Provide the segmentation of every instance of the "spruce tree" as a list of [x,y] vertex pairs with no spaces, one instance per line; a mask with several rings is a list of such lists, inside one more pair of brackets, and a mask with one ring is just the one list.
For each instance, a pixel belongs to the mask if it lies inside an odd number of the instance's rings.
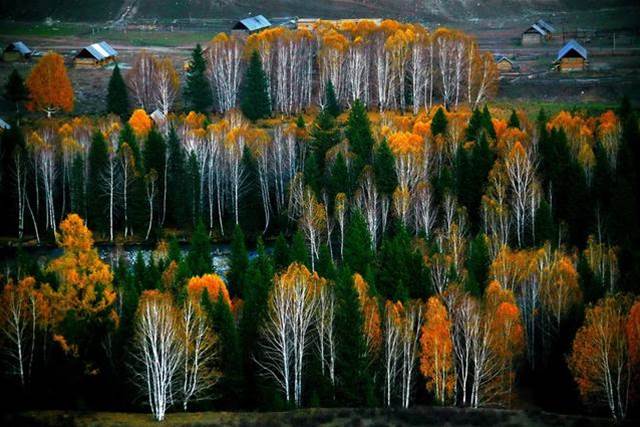
[[118,64],[116,64],[114,68],[108,84],[107,101],[106,109],[108,113],[112,113],[118,115],[124,120],[129,116],[130,108],[127,89],[126,85],[120,71]]
[[190,110],[202,113],[206,113],[213,102],[213,97],[210,84],[205,74],[206,70],[206,62],[203,55],[203,51],[199,43],[193,50],[185,84],[184,97],[187,108]]
[[258,52],[253,50],[244,78],[240,93],[240,107],[243,113],[249,120],[254,121],[259,119],[268,117],[271,113],[271,103],[268,88],[268,82],[267,77],[263,69],[261,60]]
[[227,274],[230,294],[235,297],[243,298],[247,269],[249,265],[249,259],[248,252],[245,245],[245,236],[240,226],[236,225],[232,236],[231,247],[231,253],[229,259],[229,270]]
[[495,130],[493,124],[491,115],[487,105],[485,104],[483,111],[482,118],[483,118],[482,123],[484,129],[491,138],[495,140],[496,136]]
[[345,233],[344,252],[344,263],[349,266],[352,271],[365,275],[372,266],[374,259],[374,253],[371,246],[371,238],[364,218],[362,214],[359,210],[355,210],[352,214]]
[[316,155],[317,166],[318,170],[317,173],[321,176],[325,174],[325,158],[327,151],[340,142],[340,135],[334,117],[325,110],[322,110],[316,118],[311,133],[312,142],[311,143],[313,150]]
[[162,214],[161,210],[165,179],[166,146],[162,136],[154,127],[149,133],[143,149],[143,158],[145,175],[149,173],[154,169],[157,174],[156,193],[154,202],[154,212],[156,217],[160,219]]
[[167,182],[171,185],[167,192],[167,215],[166,219],[168,224],[176,226],[183,229],[187,227],[190,223],[187,210],[187,197],[186,166],[185,153],[178,137],[173,127],[170,128],[167,142],[168,154]]
[[85,177],[85,162],[82,154],[78,154],[73,158],[71,169],[70,193],[71,211],[77,213],[84,218],[86,218],[86,201],[85,192],[86,188]]
[[254,155],[249,146],[245,145],[241,161],[244,169],[243,180],[243,192],[240,196],[239,203],[239,222],[248,236],[255,236],[264,230],[265,221],[264,211],[261,197],[257,196],[261,194],[258,167],[258,163]]
[[365,105],[360,100],[356,100],[352,105],[347,122],[345,133],[350,145],[351,149],[358,158],[362,165],[357,169],[358,175],[363,165],[371,162],[372,158],[374,142],[369,119]]
[[440,134],[445,136],[448,123],[445,113],[441,106],[436,112],[431,123],[431,132],[434,137]]
[[329,79],[326,84],[325,91],[325,105],[324,110],[329,114],[335,118],[339,116],[341,112],[341,109],[336,97],[335,90],[334,86],[331,80]]
[[209,273],[214,271],[211,258],[211,247],[210,240],[203,222],[199,221],[192,235],[188,255],[187,253],[186,261],[190,271],[190,275],[194,276],[198,276]]
[[378,146],[375,153],[374,163],[373,167],[374,167],[375,180],[378,191],[388,196],[391,196],[398,184],[397,176],[395,166],[395,158],[386,140],[383,140]]
[[15,105],[15,111],[18,116],[20,113],[20,108],[21,104],[29,99],[29,92],[24,83],[23,79],[17,70],[13,69],[9,76],[5,85],[3,95],[6,100]]
[[277,271],[281,270],[286,267],[290,264],[289,251],[288,245],[284,236],[282,232],[280,232],[275,242],[273,252],[273,258],[274,266]]
[[[251,261],[247,271],[244,292],[243,314],[241,318],[239,327],[243,359],[243,371],[245,382],[245,389],[255,389],[258,384],[262,382],[260,372],[256,365],[254,360],[262,360],[261,347],[255,343],[259,342],[259,331],[268,313],[268,297],[271,287],[271,282],[275,272],[272,262],[260,237],[257,242],[256,257]],[[257,393],[245,393],[245,402],[247,407],[255,407],[258,398]]]
[[242,357],[239,337],[234,318],[231,309],[220,293],[215,301],[208,302],[208,292],[203,292],[203,306],[208,309],[210,316],[212,326],[219,339],[219,355],[220,359],[219,363],[220,369],[224,374],[216,386],[218,399],[221,406],[227,409],[234,409],[240,407],[243,395],[242,390],[243,379],[242,376]]
[[103,179],[108,163],[108,150],[106,142],[102,132],[96,131],[93,135],[88,156],[88,163],[87,202],[88,214],[87,223],[91,229],[97,232],[104,232],[106,229],[106,222],[107,202],[103,185]]
[[466,130],[466,141],[476,141],[482,129],[483,121],[483,116],[481,112],[476,107],[473,111]]
[[305,265],[310,268],[310,255],[302,233],[299,229],[294,235],[293,238],[289,254],[289,259],[290,263],[297,262]]
[[[5,236],[15,236],[18,225],[16,220],[17,206],[16,176],[15,172],[18,166],[22,168],[28,157],[26,150],[24,137],[19,126],[15,125],[8,129],[0,132],[0,198],[3,202],[3,209],[0,210],[0,228]],[[19,158],[21,162],[19,166],[14,162],[18,159],[17,154],[20,154]]]
[[465,285],[466,290],[476,296],[481,296],[487,284],[488,273],[491,260],[485,234],[478,234],[474,239],[470,241],[468,257],[466,261],[467,275],[467,279]]
[[513,128],[520,128],[520,122],[517,114],[515,110],[512,110],[512,112],[509,119],[508,126],[508,127]]
[[336,157],[332,167],[330,176],[328,180],[327,188],[329,195],[330,206],[332,207],[336,195],[341,192],[350,195],[352,191],[351,179],[346,161],[341,151]]
[[363,330],[364,319],[358,295],[354,285],[351,273],[346,267],[340,272],[336,285],[336,314],[335,321],[336,343],[336,373],[338,386],[335,391],[336,399],[342,406],[363,406],[372,404],[373,396],[372,374],[368,369],[367,350]]

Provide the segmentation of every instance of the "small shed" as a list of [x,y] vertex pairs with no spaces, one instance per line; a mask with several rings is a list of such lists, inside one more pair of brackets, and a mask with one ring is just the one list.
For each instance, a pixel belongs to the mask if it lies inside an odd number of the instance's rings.
[[7,130],[11,129],[11,126],[5,121],[1,118],[0,119],[0,130]]
[[11,43],[4,49],[2,59],[6,62],[13,62],[23,60],[27,60],[33,55],[33,51],[24,43],[21,41],[18,41]]
[[522,33],[522,46],[538,45],[542,43],[548,36],[548,32],[537,23],[534,23]]
[[562,47],[558,53],[555,63],[558,70],[562,72],[581,71],[586,70],[588,63],[588,54],[586,49],[575,40],[573,38]]
[[513,71],[513,63],[507,56],[499,54],[494,54],[494,60],[499,71],[500,72],[509,72]]
[[232,30],[237,31],[245,32],[250,34],[258,32],[268,28],[272,25],[269,20],[262,15],[257,15],[255,16],[247,17],[237,22],[232,28]]
[[75,67],[99,67],[117,61],[118,52],[114,49],[106,42],[102,41],[85,47],[75,56],[73,62]]

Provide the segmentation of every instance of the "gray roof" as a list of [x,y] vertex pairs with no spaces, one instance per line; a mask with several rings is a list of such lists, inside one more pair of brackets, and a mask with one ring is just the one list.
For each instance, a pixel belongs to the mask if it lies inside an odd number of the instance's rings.
[[532,25],[527,30],[527,32],[532,29],[543,36],[545,36],[547,33],[548,32],[536,23]]
[[555,32],[555,28],[552,25],[545,21],[541,19],[536,22],[537,25],[545,30],[549,33],[551,33]]
[[117,56],[118,52],[114,49],[106,42],[102,41],[102,42],[92,44],[82,49],[78,55],[82,54],[85,50],[87,52],[97,60],[103,60],[108,58]]
[[560,50],[557,57],[556,62],[565,56],[572,50],[579,54],[582,58],[587,59],[587,50],[582,46],[574,39],[572,39],[564,45]]
[[266,28],[270,27],[271,23],[262,15],[253,16],[240,20],[234,27],[234,29],[241,29],[241,26],[245,28],[249,31],[255,31]]
[[7,130],[11,128],[11,126],[1,118],[0,119],[0,129],[7,129]]
[[493,56],[496,63],[500,62],[504,60],[510,63],[512,63],[512,62],[506,55],[500,54],[494,54]]
[[12,43],[7,46],[6,51],[16,51],[23,55],[24,56],[32,54],[32,50],[27,47],[22,41],[18,41]]

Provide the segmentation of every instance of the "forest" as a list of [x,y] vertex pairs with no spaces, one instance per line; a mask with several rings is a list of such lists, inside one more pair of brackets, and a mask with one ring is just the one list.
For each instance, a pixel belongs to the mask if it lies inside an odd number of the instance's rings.
[[[364,21],[356,25],[292,31],[279,28],[244,37],[220,33],[206,47],[196,46],[182,76],[170,60],[141,50],[129,70],[113,69],[103,115],[74,116],[74,89],[60,54],[46,53],[25,78],[15,71],[4,86],[4,96],[16,105],[11,127],[0,131],[0,237],[17,249],[1,274],[0,315],[4,409],[63,409],[149,412],[159,421],[170,411],[279,410],[306,407],[408,407],[418,405],[518,408],[527,399],[549,412],[585,412],[620,421],[638,416],[640,361],[640,176],[640,133],[637,110],[624,98],[616,108],[595,113],[582,110],[532,113],[489,103],[497,87],[497,71],[490,52],[480,52],[472,37],[443,27],[432,33],[418,25],[385,21],[379,26]],[[152,257],[107,262],[99,257],[96,244],[127,245],[136,243],[154,247]],[[229,269],[217,272],[212,263],[212,243],[230,242]],[[43,263],[30,254],[34,246],[57,245],[59,255]]]

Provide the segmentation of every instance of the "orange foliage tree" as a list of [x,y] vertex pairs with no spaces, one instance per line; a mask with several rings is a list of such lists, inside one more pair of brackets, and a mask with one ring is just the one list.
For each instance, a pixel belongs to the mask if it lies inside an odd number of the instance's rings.
[[608,408],[612,417],[619,422],[626,417],[629,400],[629,391],[633,374],[631,361],[638,363],[638,302],[630,312],[632,301],[628,296],[617,294],[600,299],[596,305],[589,307],[586,312],[584,325],[577,332],[573,342],[572,351],[568,359],[568,364],[576,382],[581,396],[585,402],[604,403]]
[[42,57],[33,69],[27,78],[26,84],[32,97],[26,107],[31,111],[39,110],[46,112],[48,119],[53,114],[61,110],[68,112],[72,111],[74,103],[74,98],[73,89],[64,64],[64,59],[59,54],[53,53],[48,53]]
[[129,120],[129,122],[137,137],[144,137],[148,134],[151,129],[152,125],[152,121],[146,112],[142,109],[136,109],[132,114]]
[[190,278],[187,285],[189,295],[200,297],[205,288],[211,301],[216,301],[221,297],[231,308],[231,302],[227,287],[222,278],[215,274],[206,274]]
[[427,388],[434,393],[435,399],[443,405],[452,398],[456,380],[453,355],[453,344],[451,332],[452,324],[444,305],[436,296],[428,299],[425,315],[425,322],[422,328],[422,334],[420,340],[421,345],[420,370],[427,380]]

